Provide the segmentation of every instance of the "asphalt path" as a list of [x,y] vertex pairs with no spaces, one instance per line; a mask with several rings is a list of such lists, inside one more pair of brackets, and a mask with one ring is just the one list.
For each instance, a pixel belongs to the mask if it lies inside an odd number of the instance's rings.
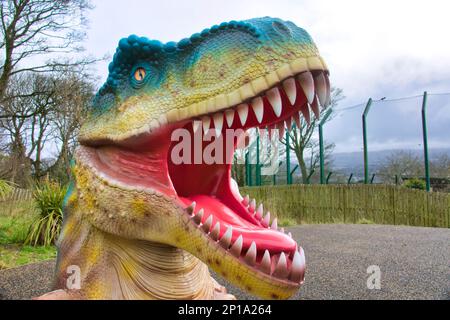
[[[304,225],[287,228],[305,250],[307,265],[306,280],[305,284],[293,299],[431,299],[450,300],[450,229],[368,225]],[[17,268],[0,271],[0,299],[29,299],[49,291],[51,287],[55,260],[43,262]],[[233,294],[239,299],[256,299],[231,285],[216,276],[219,282],[227,287],[229,292]]]

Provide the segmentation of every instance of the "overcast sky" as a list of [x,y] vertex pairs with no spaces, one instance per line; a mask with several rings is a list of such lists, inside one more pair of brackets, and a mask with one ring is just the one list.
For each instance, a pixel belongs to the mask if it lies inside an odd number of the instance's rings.
[[[86,48],[88,53],[98,56],[113,54],[120,38],[135,34],[166,42],[179,40],[205,28],[224,21],[249,19],[255,17],[270,16],[292,21],[310,33],[330,68],[332,85],[342,88],[346,97],[338,108],[342,108],[364,102],[370,97],[377,99],[384,97],[391,99],[422,94],[424,90],[434,93],[450,92],[450,43],[448,34],[450,30],[450,1],[426,0],[389,0],[366,1],[348,0],[333,1],[319,0],[190,0],[183,1],[177,0],[95,0],[95,9],[89,14],[90,26]],[[370,139],[373,148],[381,149],[403,147],[420,147],[420,99],[374,105],[371,121]],[[337,151],[350,151],[359,150],[361,146],[361,107],[339,114],[326,128],[327,139],[336,143]],[[432,97],[430,124],[432,146],[450,147],[448,127],[450,127],[450,95]],[[107,78],[107,62],[98,65],[97,70],[102,82]]]

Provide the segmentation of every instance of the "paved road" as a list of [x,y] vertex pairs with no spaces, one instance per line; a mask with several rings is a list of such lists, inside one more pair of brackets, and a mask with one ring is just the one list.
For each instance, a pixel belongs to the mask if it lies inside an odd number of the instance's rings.
[[[450,229],[444,229],[403,227],[367,225],[307,225],[289,228],[293,235],[305,249],[307,265],[306,283],[294,299],[443,299],[450,300]],[[51,283],[54,261],[46,262],[0,272],[0,299],[26,299],[48,291]],[[380,266],[381,273],[381,290],[367,290],[367,268],[372,265]],[[235,294],[240,299],[255,299],[241,291],[228,285],[219,278],[219,282],[226,285],[231,293]]]

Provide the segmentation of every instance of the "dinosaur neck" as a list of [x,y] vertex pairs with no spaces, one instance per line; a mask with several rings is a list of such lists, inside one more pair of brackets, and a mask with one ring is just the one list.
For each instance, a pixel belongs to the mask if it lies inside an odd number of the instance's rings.
[[73,265],[80,269],[80,290],[68,290],[73,299],[211,299],[214,295],[214,282],[209,273],[208,267],[194,256],[183,250],[170,246],[147,241],[126,239],[104,232],[93,226],[85,220],[81,219],[79,214],[67,215],[59,243],[56,289],[67,289],[68,271]]
[[165,245],[143,241],[125,241],[116,239],[110,242],[110,262],[117,276],[115,282],[117,286],[113,292],[119,292],[119,296],[113,298],[138,299],[210,299],[214,293],[214,285],[206,265],[192,255],[181,249]]

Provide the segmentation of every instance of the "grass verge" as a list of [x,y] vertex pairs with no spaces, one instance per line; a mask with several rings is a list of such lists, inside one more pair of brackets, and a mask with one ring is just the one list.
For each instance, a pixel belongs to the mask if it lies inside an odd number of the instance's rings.
[[0,244],[0,270],[9,268],[16,267],[28,264],[42,261],[52,259],[56,257],[56,247],[52,246],[46,247],[37,247],[17,245]]

